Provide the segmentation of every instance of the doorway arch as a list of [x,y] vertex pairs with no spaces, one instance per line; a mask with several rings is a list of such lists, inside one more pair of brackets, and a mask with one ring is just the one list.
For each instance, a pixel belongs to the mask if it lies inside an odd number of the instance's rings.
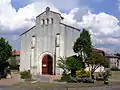
[[53,73],[53,60],[52,56],[48,55],[45,55],[42,59],[42,74],[47,74],[52,75]]

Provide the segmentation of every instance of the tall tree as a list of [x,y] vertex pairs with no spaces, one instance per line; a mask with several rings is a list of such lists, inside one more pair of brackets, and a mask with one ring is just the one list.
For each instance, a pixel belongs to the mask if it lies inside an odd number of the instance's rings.
[[0,72],[4,70],[5,68],[9,66],[8,60],[12,55],[12,48],[10,44],[9,45],[8,41],[4,41],[6,40],[2,37],[0,39]]
[[81,33],[79,38],[78,38],[74,44],[73,49],[75,53],[77,53],[81,58],[82,56],[82,60],[86,62],[87,57],[91,56],[92,48],[92,44],[90,35],[88,30],[83,29],[82,33]]

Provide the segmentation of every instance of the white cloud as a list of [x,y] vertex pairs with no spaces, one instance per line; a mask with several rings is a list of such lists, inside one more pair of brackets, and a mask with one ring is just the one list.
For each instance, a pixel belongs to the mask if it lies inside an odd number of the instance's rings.
[[[15,10],[15,8],[12,7],[12,5],[11,5],[11,0],[6,0],[4,1],[4,0],[1,0],[0,5],[2,5],[2,6],[0,6],[0,13],[2,14],[0,15],[0,24],[2,28],[2,31],[3,29],[5,30],[6,29],[6,30],[16,30],[16,29],[24,28],[25,27],[25,28],[29,28],[32,27],[35,24],[35,19],[37,15],[38,15],[45,10],[46,7],[49,6],[51,8],[51,10],[55,11],[60,13],[60,11],[55,6],[57,5],[58,8],[60,8],[60,6],[63,7],[63,5],[62,6],[60,5],[61,1],[59,3],[54,0],[50,0],[50,1],[47,0],[36,0],[30,4],[22,8],[21,8],[18,11]],[[75,1],[73,2],[73,0],[70,0],[69,3],[67,5],[69,5],[69,8],[64,7],[65,9],[72,9],[69,11],[69,13],[61,13],[63,17],[65,17],[64,21],[63,22],[78,27],[80,26],[78,25],[79,23],[77,22],[78,20],[75,19],[75,18],[78,18],[76,17],[77,15],[76,14],[79,13],[79,12],[82,13],[83,12],[85,14],[87,12],[87,9],[83,7],[80,9],[79,8],[73,8],[73,9],[70,8],[74,7],[76,4],[77,1],[76,2]],[[58,3],[60,6],[57,5]],[[73,6],[72,6],[72,3],[73,3]],[[64,4],[64,6],[67,6]],[[81,14],[81,15],[83,15],[83,14]],[[52,1],[50,2],[50,1]],[[81,12],[82,11],[82,12]],[[85,11],[86,11],[86,12]],[[80,14],[79,15],[80,15]],[[81,17],[82,17],[82,16]],[[77,23],[77,24],[76,24]]]
[[120,34],[119,36],[120,29],[120,26],[118,25],[119,21],[117,18],[111,15],[107,14],[103,12],[102,12],[98,14],[92,14],[90,11],[88,14],[83,16],[83,21],[80,23],[83,28],[85,28],[89,29],[92,36],[93,43],[96,44],[120,44],[120,43],[119,39],[113,37],[118,36],[119,38]]
[[29,28],[33,26],[35,22],[35,17],[42,12],[43,12],[43,9],[44,11],[46,7],[49,6],[55,11],[59,11],[51,4],[53,3],[43,2],[45,1],[41,2],[35,2],[28,5],[24,7],[19,9],[17,13],[15,9],[16,8],[13,8],[11,4],[11,0],[0,0],[0,23],[1,27],[5,28],[6,30],[10,29],[8,30],[14,30],[25,27]]
[[74,19],[74,17],[76,12],[78,12],[79,8],[75,8],[71,10],[68,14],[64,13],[61,15],[65,18],[64,19],[62,22],[66,24],[74,26],[78,28],[80,28],[79,25],[80,27],[79,22],[76,21],[78,20]]
[[10,0],[0,0],[0,24],[5,26],[6,28],[10,23],[10,22],[15,15],[16,14],[16,10],[12,7],[10,2],[12,1]]
[[79,5],[81,1],[79,0],[31,0],[29,1],[36,2],[34,1],[43,2],[52,3],[54,6],[61,10],[66,11],[67,11],[76,7],[78,7],[78,5]]

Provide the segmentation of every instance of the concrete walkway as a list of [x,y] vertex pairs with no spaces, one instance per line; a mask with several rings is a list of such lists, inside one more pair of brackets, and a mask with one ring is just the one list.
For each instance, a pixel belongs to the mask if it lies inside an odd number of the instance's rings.
[[3,86],[1,85],[6,86],[10,86],[16,84],[20,81],[20,75],[18,74],[12,73],[12,78],[6,79],[1,79],[0,82],[0,86]]

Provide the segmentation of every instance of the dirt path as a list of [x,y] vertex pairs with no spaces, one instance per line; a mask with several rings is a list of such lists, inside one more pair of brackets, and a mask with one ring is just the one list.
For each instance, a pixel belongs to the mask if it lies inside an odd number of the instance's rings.
[[20,77],[19,74],[12,73],[12,78],[8,79],[1,79],[0,81],[0,85],[5,85],[3,86],[9,85],[7,86],[16,84],[20,81]]

